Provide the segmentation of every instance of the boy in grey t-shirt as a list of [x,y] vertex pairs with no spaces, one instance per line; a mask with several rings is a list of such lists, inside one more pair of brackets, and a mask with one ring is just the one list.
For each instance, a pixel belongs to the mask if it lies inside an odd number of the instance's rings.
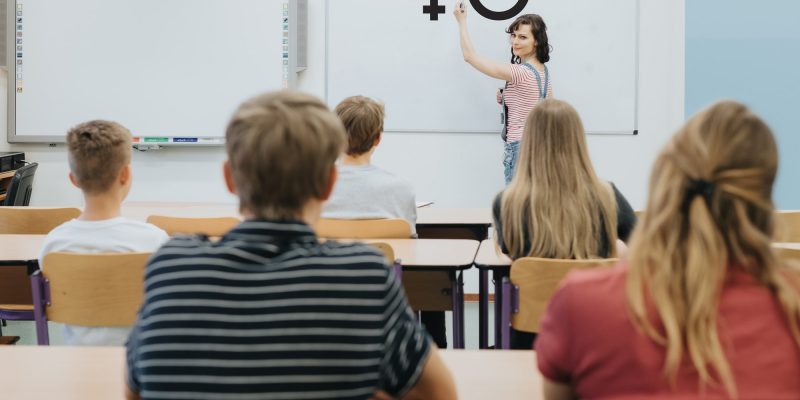
[[342,219],[365,219],[398,218],[407,220],[411,226],[412,236],[415,237],[416,209],[414,189],[409,182],[371,164],[371,157],[380,142],[383,129],[384,111],[383,105],[369,98],[361,96],[354,96],[345,99],[336,107],[335,111],[344,124],[348,138],[348,146],[346,152],[338,161],[338,179],[332,195],[323,208],[323,218]]

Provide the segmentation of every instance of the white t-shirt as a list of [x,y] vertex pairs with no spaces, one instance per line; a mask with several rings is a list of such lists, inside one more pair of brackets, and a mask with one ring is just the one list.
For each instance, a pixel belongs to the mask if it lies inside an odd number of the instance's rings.
[[[41,268],[46,268],[42,262],[45,255],[53,252],[98,253],[153,252],[169,239],[168,235],[162,230],[153,225],[120,217],[110,219],[98,221],[85,221],[74,219],[59,226],[50,232],[44,241],[39,259]],[[68,345],[101,346],[124,346],[130,332],[130,328],[108,327],[87,327],[71,325],[65,325],[64,334],[64,342]]]

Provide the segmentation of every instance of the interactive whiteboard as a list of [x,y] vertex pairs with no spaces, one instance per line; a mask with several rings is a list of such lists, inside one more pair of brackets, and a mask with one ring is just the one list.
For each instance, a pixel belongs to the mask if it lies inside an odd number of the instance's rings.
[[65,132],[77,123],[92,119],[106,119],[118,121],[130,129],[134,135],[159,138],[180,137],[213,143],[224,135],[224,129],[232,111],[245,99],[261,92],[279,89],[284,85],[284,54],[288,39],[284,33],[286,8],[283,0],[9,0],[8,11],[15,21],[8,29],[12,53],[9,64],[9,142],[62,142]]

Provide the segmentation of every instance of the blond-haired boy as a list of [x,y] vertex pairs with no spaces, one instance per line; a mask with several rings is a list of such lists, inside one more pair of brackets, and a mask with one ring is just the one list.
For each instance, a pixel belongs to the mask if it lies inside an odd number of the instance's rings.
[[227,159],[223,169],[227,187],[240,198],[240,210],[246,220],[215,242],[200,238],[174,238],[153,256],[147,268],[145,301],[128,345],[128,398],[273,398],[358,399],[414,394],[417,398],[448,399],[455,397],[452,379],[426,335],[409,312],[404,292],[381,254],[373,248],[362,244],[320,243],[311,227],[319,218],[323,202],[329,197],[337,175],[334,163],[345,143],[342,125],[320,100],[302,93],[287,91],[261,95],[242,104],[232,117],[226,132]]
[[[121,217],[121,204],[129,192],[132,180],[131,169],[131,134],[127,129],[115,122],[96,120],[77,125],[67,133],[68,160],[70,169],[69,180],[83,192],[85,207],[80,217],[62,224],[47,235],[41,251],[40,264],[43,269],[47,268],[41,261],[48,252],[104,253],[115,252],[152,252],[168,239],[167,233],[155,226]],[[64,343],[68,345],[124,345],[131,328],[66,326],[64,330]]]

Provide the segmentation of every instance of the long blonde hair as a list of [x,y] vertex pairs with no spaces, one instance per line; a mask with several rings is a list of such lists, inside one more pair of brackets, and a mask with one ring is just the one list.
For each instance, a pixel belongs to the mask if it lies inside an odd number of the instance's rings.
[[[502,236],[512,259],[528,256],[563,259],[580,259],[601,258],[615,255],[617,211],[614,194],[609,183],[598,180],[588,154],[583,125],[576,110],[566,102],[550,99],[539,102],[529,115],[524,129],[520,155],[512,182],[503,195],[501,210]],[[606,234],[608,254],[599,254],[601,233]]]
[[[634,231],[629,254],[630,268],[626,285],[630,314],[637,328],[666,349],[664,372],[674,384],[683,353],[687,353],[704,386],[722,384],[730,396],[737,397],[736,384],[717,330],[717,308],[724,280],[731,267],[743,271],[771,290],[782,305],[793,336],[800,346],[798,323],[800,300],[796,291],[779,270],[771,245],[774,211],[771,194],[778,164],[775,140],[767,125],[743,105],[729,101],[717,103],[689,120],[664,148],[654,164],[646,212]],[[647,313],[654,308],[663,328],[657,328]]]

